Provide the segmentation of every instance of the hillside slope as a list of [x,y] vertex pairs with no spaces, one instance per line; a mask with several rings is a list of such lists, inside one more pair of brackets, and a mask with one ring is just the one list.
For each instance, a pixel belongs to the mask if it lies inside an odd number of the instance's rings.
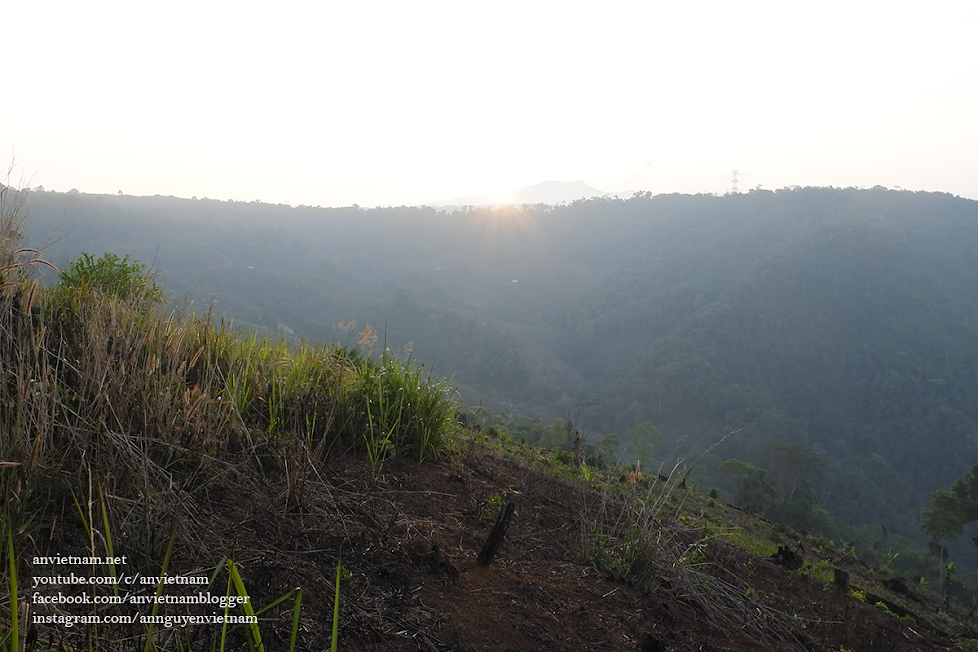
[[[205,475],[173,477],[185,487],[173,494],[171,515],[155,515],[165,533],[171,517],[181,523],[168,570],[169,576],[217,575],[217,587],[193,587],[223,593],[222,556],[232,556],[256,612],[299,587],[303,592],[296,649],[329,649],[337,563],[344,569],[340,594],[339,649],[427,651],[624,650],[675,652],[688,650],[796,652],[966,650],[965,641],[978,635],[963,612],[938,615],[936,598],[906,589],[906,584],[856,562],[849,554],[820,548],[816,541],[723,507],[707,508],[704,499],[676,493],[649,531],[658,543],[649,552],[650,573],[643,582],[625,580],[602,564],[600,553],[615,555],[626,503],[579,481],[559,479],[536,468],[477,447],[438,463],[391,460],[375,478],[366,459],[346,457],[292,476],[256,473],[247,460],[211,462]],[[139,627],[66,628],[46,625],[37,628],[39,643],[67,651],[85,649],[86,632],[97,636],[99,650],[131,649],[125,641],[142,633]],[[192,625],[159,631],[159,649],[215,646],[223,639],[227,650],[248,649],[246,631],[239,625],[223,636],[218,625]],[[493,523],[488,512],[495,500],[515,503],[517,509],[497,557],[485,568],[474,563]],[[257,623],[268,649],[289,649],[295,601],[290,599],[262,613]],[[793,570],[770,556],[745,552],[730,541],[777,549],[770,536],[805,555],[805,570]],[[56,537],[38,536],[33,554],[54,555],[77,549],[78,535],[61,526]],[[832,584],[831,568],[847,569],[856,596]],[[634,495],[652,501],[663,495],[663,485],[655,484]],[[196,612],[193,608],[170,605],[158,611],[169,616]],[[117,539],[115,553],[133,555],[128,539]],[[171,586],[164,590],[172,596],[187,592]],[[36,574],[54,572],[54,568],[34,568]],[[694,516],[702,506],[708,518]]]
[[719,463],[734,457],[763,466],[766,450],[782,441],[805,446],[826,460],[823,475],[813,480],[822,506],[853,524],[869,524],[914,538],[919,511],[932,491],[965,474],[978,455],[978,203],[938,193],[817,188],[723,196],[638,195],[628,200],[602,198],[555,207],[541,206],[446,213],[430,208],[328,209],[196,200],[34,193],[30,199],[37,245],[60,223],[70,233],[47,249],[58,265],[79,251],[132,253],[145,262],[155,260],[176,297],[218,295],[217,307],[251,330],[349,342],[350,335],[335,328],[340,321],[374,325],[392,349],[408,348],[426,368],[453,379],[467,403],[549,418],[572,418],[593,442],[651,420],[664,435],[654,448],[661,460],[693,459],[733,430],[739,433],[699,463],[709,473],[698,481],[729,488]]
[[[493,427],[465,429],[450,388],[385,349],[379,360],[364,353],[379,337],[365,326],[355,347],[299,346],[241,336],[207,314],[182,317],[158,304],[159,290],[141,267],[111,256],[77,262],[62,271],[59,285],[39,291],[30,272],[45,262],[15,245],[17,227],[0,221],[0,285],[0,470],[2,562],[0,572],[9,601],[0,606],[0,634],[40,650],[328,649],[335,621],[340,649],[467,650],[691,649],[796,651],[963,649],[975,639],[972,618],[886,570],[872,570],[823,537],[811,537],[739,511],[691,488],[677,468],[669,477],[612,466],[565,451],[547,453],[518,443]],[[477,563],[489,530],[511,508],[515,511],[495,558]],[[245,627],[226,618],[254,618]]]

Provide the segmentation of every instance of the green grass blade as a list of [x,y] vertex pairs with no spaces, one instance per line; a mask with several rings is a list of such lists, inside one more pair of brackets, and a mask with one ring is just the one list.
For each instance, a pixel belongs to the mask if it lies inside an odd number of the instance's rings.
[[[222,627],[220,643],[220,652],[224,652],[225,648],[228,622],[227,624],[227,617],[229,609],[229,601],[226,600],[224,610],[224,622],[222,623]],[[226,590],[226,598],[229,598],[231,593],[231,588],[232,580],[230,572],[228,575],[228,580]],[[223,563],[230,563],[230,561],[226,556]]]
[[[164,559],[161,570],[161,580],[158,584],[156,592],[156,600],[153,605],[150,615],[155,617],[159,606],[159,599],[163,589],[163,577],[165,577],[168,569],[175,543],[178,525],[175,519],[171,528],[171,532],[165,553]],[[152,638],[153,628],[153,621],[147,625],[147,636],[144,648],[144,652],[150,652],[156,648]]]
[[222,559],[215,568],[215,569],[211,576],[209,581],[208,588],[213,586],[221,569],[225,567],[228,559],[225,555]]
[[302,592],[301,588],[296,588],[296,597],[293,618],[292,630],[289,649],[289,652],[294,652],[296,648],[297,633],[298,631],[302,597]]
[[260,616],[267,611],[272,608],[284,601],[292,597],[299,589],[295,589],[281,596],[271,603],[255,613],[256,616]]
[[81,519],[85,533],[89,535],[91,534],[91,531],[83,509],[77,497],[74,492],[74,490],[69,487],[77,510]]
[[[242,579],[233,561],[229,559],[228,564],[229,573],[239,596],[243,597],[248,595]],[[264,652],[260,631],[257,622],[249,624],[249,630],[251,634],[250,640],[253,642],[254,648],[258,652]],[[256,617],[249,600],[248,602],[244,602],[241,606],[246,615],[250,617]]]
[[338,630],[340,602],[340,588],[343,569],[340,561],[337,562],[337,571],[335,585],[335,591],[331,643],[331,652],[337,652],[338,648]]

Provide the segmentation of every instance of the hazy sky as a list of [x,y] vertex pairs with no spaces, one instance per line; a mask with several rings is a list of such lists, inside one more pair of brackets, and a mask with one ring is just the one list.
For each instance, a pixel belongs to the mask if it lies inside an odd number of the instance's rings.
[[581,180],[604,191],[721,192],[730,189],[732,169],[739,170],[740,188],[795,185],[884,186],[943,191],[978,199],[978,5],[973,0],[770,2],[627,1],[451,1],[181,2],[4,0],[2,14],[3,90],[0,94],[0,160],[16,162],[15,178],[50,190],[175,195],[329,206],[417,204],[555,180]]

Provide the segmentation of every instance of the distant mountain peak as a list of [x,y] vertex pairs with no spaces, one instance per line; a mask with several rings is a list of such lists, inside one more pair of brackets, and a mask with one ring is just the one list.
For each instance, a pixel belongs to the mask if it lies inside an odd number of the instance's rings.
[[435,202],[431,204],[438,207],[453,206],[494,206],[512,204],[555,204],[608,195],[610,193],[588,186],[583,180],[565,181],[548,180],[537,184],[518,188],[503,195],[496,195],[488,193]]

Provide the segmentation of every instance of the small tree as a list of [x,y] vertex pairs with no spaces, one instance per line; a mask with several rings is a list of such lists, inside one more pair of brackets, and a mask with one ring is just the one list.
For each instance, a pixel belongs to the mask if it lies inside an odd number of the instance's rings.
[[771,478],[785,502],[790,502],[796,499],[796,494],[801,490],[809,489],[811,479],[821,474],[826,460],[812,449],[797,442],[776,441],[767,446],[762,455],[762,463],[769,472]]
[[965,477],[955,482],[949,490],[938,490],[931,494],[931,506],[923,510],[920,529],[940,541],[954,540],[962,533],[964,525],[978,519],[978,465],[975,465]]
[[573,422],[569,420],[565,422],[558,419],[552,422],[543,433],[540,439],[540,447],[552,450],[559,450],[570,451],[572,446],[574,429]]
[[618,453],[620,442],[618,435],[612,433],[604,436],[601,441],[599,452],[608,464],[616,464],[618,460]]
[[633,452],[635,460],[641,460],[646,467],[651,463],[653,456],[653,442],[658,442],[661,438],[661,433],[649,420],[635,425],[627,430],[625,434],[625,438]]
[[774,504],[775,496],[775,489],[767,479],[766,471],[742,460],[730,458],[719,465],[719,469],[730,481],[734,503],[746,510],[756,513],[767,513]]

